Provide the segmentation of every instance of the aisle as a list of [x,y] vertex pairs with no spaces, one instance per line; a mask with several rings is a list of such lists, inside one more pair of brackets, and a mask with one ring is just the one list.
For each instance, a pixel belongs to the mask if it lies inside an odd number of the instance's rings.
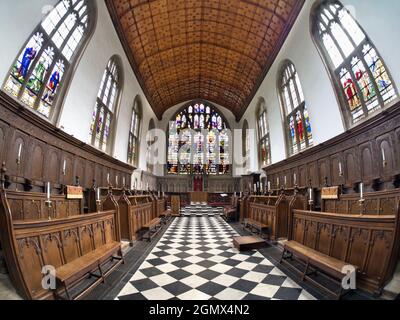
[[246,253],[240,253],[232,247],[232,237],[238,235],[228,224],[219,217],[202,217],[182,217],[175,220],[135,274],[118,295],[117,300],[166,300],[170,299],[189,300],[207,300],[212,299],[225,300],[272,299],[295,300],[308,300],[314,298],[285,275],[267,259],[257,251]]

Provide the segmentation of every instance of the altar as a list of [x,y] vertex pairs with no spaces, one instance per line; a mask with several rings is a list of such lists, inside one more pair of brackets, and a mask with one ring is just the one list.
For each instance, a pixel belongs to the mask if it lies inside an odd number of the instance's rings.
[[196,191],[194,192],[190,192],[190,199],[191,203],[208,203],[208,192],[204,192]]

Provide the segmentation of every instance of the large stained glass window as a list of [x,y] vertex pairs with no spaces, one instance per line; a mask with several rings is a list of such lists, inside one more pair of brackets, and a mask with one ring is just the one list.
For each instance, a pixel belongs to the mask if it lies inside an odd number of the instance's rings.
[[291,62],[287,61],[282,68],[280,87],[280,93],[283,106],[283,111],[285,115],[285,124],[287,140],[288,150],[289,155],[293,155],[304,150],[313,145],[312,128],[303,92],[299,77],[295,68]]
[[267,117],[267,111],[264,99],[259,100],[258,113],[258,121],[259,143],[261,164],[263,167],[271,164],[271,157],[270,138],[269,127]]
[[130,129],[129,133],[128,152],[128,163],[133,164],[131,165],[136,165],[138,160],[139,133],[140,126],[141,120],[141,112],[140,99],[137,97],[135,100],[133,109],[132,113]]
[[154,164],[155,156],[154,152],[152,152],[150,148],[156,141],[156,136],[154,131],[156,128],[154,119],[152,119],[149,121],[148,132],[150,136],[147,144],[148,148],[147,155],[146,154],[147,164],[147,171],[151,173],[155,172],[154,171]]
[[179,174],[183,175],[198,174],[204,174],[213,175],[230,173],[230,144],[231,140],[229,131],[226,122],[218,111],[212,106],[206,103],[196,102],[186,107],[174,117],[169,126],[168,164],[167,165],[169,174]]
[[88,38],[89,31],[94,24],[93,10],[94,2],[85,0],[61,0],[35,30],[13,65],[9,75],[4,86],[4,90],[31,108],[52,121],[56,120],[55,108],[60,91],[62,91],[67,71],[71,69],[71,65],[77,60],[77,53],[83,46],[84,40]]
[[313,26],[313,34],[331,72],[333,78],[337,85],[348,128],[352,126],[375,111],[380,109],[398,97],[397,91],[390,75],[381,57],[371,41],[348,10],[338,1],[328,1],[324,0],[314,9]]
[[120,77],[120,68],[117,57],[114,57],[110,59],[104,72],[93,113],[92,121],[90,129],[91,139],[91,144],[97,148],[105,152],[110,152],[110,139],[113,119],[116,111],[121,86]]

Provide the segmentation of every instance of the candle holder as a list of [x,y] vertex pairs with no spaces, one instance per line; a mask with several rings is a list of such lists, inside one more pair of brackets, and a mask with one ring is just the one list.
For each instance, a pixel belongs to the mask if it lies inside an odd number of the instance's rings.
[[312,212],[314,207],[314,200],[311,199],[308,201],[309,207],[310,212]]
[[20,170],[21,161],[19,157],[16,159],[17,171],[17,172],[15,180],[15,190],[16,192],[20,191],[18,189],[18,181]]
[[46,208],[47,206],[48,216],[48,220],[51,220],[51,210],[53,206],[52,205],[52,201],[49,199],[48,198],[45,202]]
[[101,209],[101,200],[96,200],[96,204],[97,212],[100,213]]
[[364,214],[365,208],[365,200],[366,199],[362,198],[359,200],[360,210],[360,215],[362,216]]
[[383,168],[386,168],[388,164],[388,163],[385,159],[383,162]]

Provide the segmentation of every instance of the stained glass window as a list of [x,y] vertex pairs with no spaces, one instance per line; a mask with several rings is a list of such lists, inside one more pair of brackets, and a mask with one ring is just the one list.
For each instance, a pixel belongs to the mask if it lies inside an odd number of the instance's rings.
[[140,101],[138,97],[135,100],[133,109],[129,134],[128,151],[128,163],[133,164],[131,165],[136,165],[138,160],[139,133],[140,128],[141,116],[140,117],[141,112]]
[[270,139],[269,126],[267,118],[267,111],[264,99],[261,99],[259,103],[258,112],[258,128],[260,140],[259,144],[261,164],[263,167],[271,164],[271,158]]
[[92,121],[90,129],[91,139],[91,144],[97,148],[105,152],[109,152],[110,146],[110,137],[112,128],[112,124],[120,91],[119,66],[117,63],[117,58],[113,56],[110,60],[104,72],[92,117]]
[[379,54],[371,41],[348,10],[338,1],[334,0],[328,1],[324,0],[315,10],[313,33],[330,69],[333,78],[340,87],[339,95],[342,102],[342,107],[348,127],[350,127],[359,121],[368,117],[368,115],[380,109],[398,97],[396,88],[382,58]]
[[288,61],[283,66],[281,76],[281,85],[280,89],[281,95],[281,99],[283,106],[283,110],[285,114],[285,126],[287,131],[289,155],[293,155],[313,145],[313,140],[311,124],[302,88],[298,74],[293,64]]
[[83,47],[84,40],[88,38],[89,28],[93,27],[93,8],[95,4],[86,0],[61,0],[37,28],[22,50],[12,67],[9,75],[4,86],[4,90],[32,109],[49,119],[55,122],[55,107],[67,72],[76,60],[78,50]]
[[247,120],[245,120],[243,124],[242,133],[242,154],[245,160],[243,167],[248,170],[250,170],[250,154],[251,154],[250,150],[251,146],[250,145],[250,141],[249,126]]
[[227,125],[220,113],[212,106],[201,102],[191,104],[178,113],[169,124],[168,151],[168,174],[175,174],[185,175],[198,174],[206,174],[213,175],[230,173],[230,144],[231,140]]

